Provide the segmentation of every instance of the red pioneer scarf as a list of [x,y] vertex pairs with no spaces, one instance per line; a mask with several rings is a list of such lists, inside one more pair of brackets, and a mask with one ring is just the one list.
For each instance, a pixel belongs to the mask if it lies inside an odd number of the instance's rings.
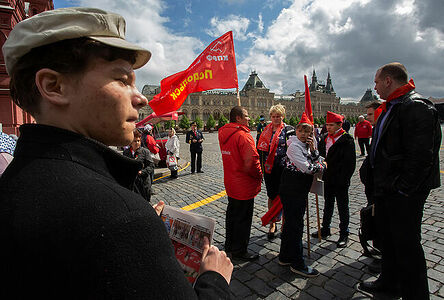
[[386,101],[381,104],[381,108],[385,113],[387,110],[387,103],[388,103],[392,100],[397,98],[409,92],[414,89],[415,89],[415,85],[412,78],[410,81],[406,84],[402,86],[397,89],[391,94],[389,96]]
[[[258,150],[266,152],[270,152],[264,166],[266,174],[270,174],[273,166],[275,155],[278,145],[278,139],[281,132],[284,127],[284,123],[281,123],[279,127],[276,131],[272,138],[272,132],[273,126],[271,122],[264,130],[261,134],[259,139],[258,146]],[[270,142],[271,139],[271,143]]]
[[335,142],[337,137],[341,136],[345,131],[344,129],[340,128],[337,133],[336,133],[333,135],[328,134],[327,138],[325,140],[326,145],[327,143],[327,141],[329,137],[332,141],[332,146]]

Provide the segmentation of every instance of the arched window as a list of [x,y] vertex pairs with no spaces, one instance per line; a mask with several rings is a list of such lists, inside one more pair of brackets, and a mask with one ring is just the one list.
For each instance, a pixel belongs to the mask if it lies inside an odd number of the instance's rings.
[[210,111],[206,109],[206,110],[203,111],[203,121],[206,122],[207,122],[208,119],[210,115]]
[[191,120],[192,120],[194,121],[199,114],[198,110],[194,109],[195,110],[192,110],[191,116]]
[[213,113],[213,116],[215,120],[218,120],[220,117],[220,111],[219,110],[215,110]]

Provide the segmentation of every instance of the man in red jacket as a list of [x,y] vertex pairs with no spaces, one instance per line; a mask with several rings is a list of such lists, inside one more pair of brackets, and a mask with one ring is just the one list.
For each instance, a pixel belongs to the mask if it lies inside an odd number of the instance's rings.
[[[370,122],[366,120],[365,119],[363,115],[359,116],[359,121],[356,125],[354,135],[355,139],[358,138],[358,142],[360,147],[361,152],[361,156],[365,156],[365,152],[369,153],[369,141],[372,135],[372,126]],[[364,148],[365,145],[365,150]]]
[[219,129],[219,143],[222,155],[224,174],[224,182],[228,198],[228,203],[226,215],[226,233],[225,250],[232,258],[244,260],[253,260],[258,258],[258,255],[247,251],[250,234],[253,213],[254,201],[254,197],[260,192],[262,175],[258,153],[255,146],[255,143],[248,127],[249,116],[247,111],[240,106],[232,107],[230,114],[230,122]]

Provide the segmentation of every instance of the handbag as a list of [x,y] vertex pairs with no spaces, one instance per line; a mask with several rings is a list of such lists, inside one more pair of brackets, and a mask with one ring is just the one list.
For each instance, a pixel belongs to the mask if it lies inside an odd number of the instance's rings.
[[177,163],[177,159],[175,155],[168,155],[167,158],[167,164],[169,169],[173,171],[174,171],[178,170]]
[[368,244],[368,241],[372,240],[373,242],[377,235],[374,204],[363,208],[360,211],[360,226],[358,234],[360,243],[364,251],[363,255],[369,257],[373,257],[376,253],[376,255],[380,255],[380,251],[373,247]]

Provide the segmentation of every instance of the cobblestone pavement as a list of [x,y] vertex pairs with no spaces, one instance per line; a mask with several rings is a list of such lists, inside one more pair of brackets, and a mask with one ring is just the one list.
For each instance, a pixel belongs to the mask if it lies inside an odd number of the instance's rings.
[[[332,235],[328,240],[320,242],[316,239],[311,238],[311,255],[305,262],[320,271],[322,275],[313,279],[304,279],[292,273],[289,268],[278,265],[277,258],[281,240],[277,238],[271,242],[266,239],[267,228],[261,226],[260,218],[267,211],[267,200],[264,183],[260,193],[255,199],[255,203],[249,250],[260,254],[260,259],[254,262],[236,263],[230,286],[236,298],[241,299],[367,299],[365,295],[356,290],[356,284],[363,280],[373,280],[377,278],[368,271],[369,258],[363,257],[357,234],[359,226],[359,210],[366,204],[366,198],[357,172],[364,159],[358,156],[356,172],[353,176],[350,191],[350,240],[346,249],[335,248],[338,237],[338,217],[336,207],[332,223]],[[224,190],[222,161],[216,133],[204,133],[203,173],[191,175],[189,168],[179,173],[179,179],[173,180],[166,178],[157,181],[154,186],[156,193],[153,197],[153,201],[162,200],[175,207],[183,207],[214,195]],[[426,254],[431,299],[444,299],[444,293],[444,193],[442,187],[432,191],[425,206],[422,229],[423,247]],[[216,228],[214,236],[214,244],[222,250],[225,237],[225,214],[228,198],[224,196],[212,202],[197,208],[193,212],[216,218]],[[310,211],[310,232],[317,231],[315,203],[314,196],[310,194],[309,201]],[[190,161],[189,147],[185,142],[185,135],[179,135],[181,146],[181,158]],[[444,170],[444,151],[443,146],[440,153],[441,170]],[[306,227],[304,233],[304,254],[307,258]],[[322,218],[323,197],[318,197]]]

